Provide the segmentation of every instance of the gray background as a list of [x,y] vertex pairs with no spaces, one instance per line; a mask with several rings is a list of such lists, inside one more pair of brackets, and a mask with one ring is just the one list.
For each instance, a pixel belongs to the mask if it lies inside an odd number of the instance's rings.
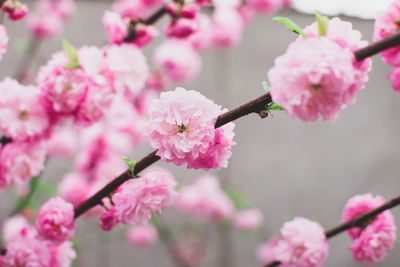
[[[274,112],[272,117],[262,120],[253,114],[236,122],[236,143],[228,170],[221,171],[220,176],[246,191],[251,202],[262,210],[266,218],[266,234],[276,234],[285,219],[300,216],[317,219],[324,227],[330,228],[340,222],[342,208],[349,197],[359,193],[379,194],[388,199],[400,194],[400,181],[398,175],[400,168],[398,153],[399,149],[400,125],[398,117],[400,113],[400,95],[395,93],[386,77],[390,69],[383,64],[378,55],[373,58],[373,70],[366,88],[357,94],[357,103],[342,111],[336,123],[323,122],[305,123],[289,117],[284,112]],[[203,70],[196,80],[186,88],[200,91],[208,97],[228,108],[234,107],[263,93],[260,82],[266,79],[266,73],[273,64],[274,58],[283,53],[295,36],[281,25],[271,21],[272,16],[257,16],[253,22],[247,27],[241,45],[229,51],[208,50],[203,56]],[[85,248],[82,252],[84,266],[173,266],[165,248],[160,244],[148,250],[133,249],[120,240],[124,234],[120,231],[104,234],[97,228],[98,220],[80,218],[78,224],[78,235]],[[220,234],[212,234],[209,243],[209,253],[203,266],[259,266],[254,256],[255,246],[263,240],[263,235],[243,236],[231,231],[231,238],[220,240]],[[106,2],[80,1],[77,14],[67,23],[63,36],[76,46],[87,45],[103,45],[106,37],[101,24],[102,11],[109,6]],[[330,240],[330,255],[324,266],[328,267],[345,266],[361,266],[354,262],[348,248],[350,240],[344,233]],[[9,51],[0,63],[2,77],[12,74],[21,54],[10,47]],[[34,68],[46,62],[51,54],[60,49],[60,39],[52,39],[41,46],[39,56],[35,62]],[[52,161],[44,178],[55,182],[71,167],[70,163]],[[185,183],[204,173],[170,165],[163,165],[173,171],[178,180]],[[362,32],[365,39],[372,40],[373,21],[344,18],[353,22],[354,27]],[[6,26],[12,39],[27,38],[25,23],[6,22]],[[289,17],[303,27],[313,22],[313,16],[299,14],[293,11],[285,11],[281,15]],[[182,220],[171,209],[164,211],[163,220],[174,228],[178,228]],[[399,266],[399,246],[395,247],[391,257],[375,266]],[[137,160],[151,150],[146,144],[132,153]],[[11,204],[7,193],[2,193],[4,206],[2,217],[4,218]],[[153,44],[145,49],[151,60]],[[393,209],[396,218],[400,219],[400,210]],[[221,249],[224,253],[221,260]]]

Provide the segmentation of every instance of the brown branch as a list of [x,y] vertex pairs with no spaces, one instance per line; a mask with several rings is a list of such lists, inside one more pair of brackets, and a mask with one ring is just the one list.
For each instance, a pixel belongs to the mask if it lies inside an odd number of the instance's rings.
[[379,41],[372,43],[369,45],[356,51],[355,52],[355,56],[357,61],[360,61],[366,58],[374,55],[382,51],[392,47],[400,45],[400,32],[391,35]]
[[3,146],[13,141],[11,140],[13,139],[4,136],[0,139],[0,143],[2,147]]
[[[220,115],[217,119],[215,126],[217,128],[222,126],[243,116],[247,115],[251,113],[258,113],[266,108],[264,106],[272,101],[269,93],[267,93],[236,108],[226,112]],[[85,212],[92,208],[101,203],[102,199],[107,196],[115,190],[122,184],[126,181],[132,178],[131,171],[128,169],[120,175],[109,183],[94,195],[85,201],[75,208],[75,219],[81,215]],[[161,158],[156,155],[157,150],[151,153],[136,163],[134,171],[135,175],[139,173],[146,168],[156,162]]]

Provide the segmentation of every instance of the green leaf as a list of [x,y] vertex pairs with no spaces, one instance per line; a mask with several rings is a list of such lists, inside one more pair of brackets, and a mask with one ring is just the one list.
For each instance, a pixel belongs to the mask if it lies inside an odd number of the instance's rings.
[[276,17],[272,19],[274,20],[272,21],[276,21],[281,23],[287,27],[290,30],[298,34],[299,34],[305,38],[309,37],[304,33],[301,28],[297,25],[291,20],[287,18],[283,17]]
[[319,36],[326,36],[329,22],[329,18],[326,16],[319,14],[321,13],[316,12],[315,14],[316,20],[318,24]]
[[129,157],[125,156],[124,155],[123,159],[128,166],[131,172],[132,178],[136,178],[134,171],[135,166],[136,162],[131,160]]
[[82,66],[77,62],[70,62],[66,64],[65,63],[64,68],[71,69],[75,68],[79,68]]
[[268,93],[270,91],[270,87],[268,83],[265,81],[263,81],[262,84],[262,86],[265,92]]
[[64,38],[62,42],[63,44],[63,48],[65,52],[66,52],[68,56],[71,60],[72,62],[77,63],[78,63],[78,56],[77,49],[73,46],[65,39]]
[[278,110],[283,111],[284,109],[278,105],[278,104],[274,102],[269,102],[271,103],[266,104],[265,108],[267,109],[265,110]]

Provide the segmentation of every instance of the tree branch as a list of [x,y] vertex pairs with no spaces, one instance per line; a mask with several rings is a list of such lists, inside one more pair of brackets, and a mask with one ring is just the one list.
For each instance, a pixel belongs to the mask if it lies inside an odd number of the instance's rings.
[[360,61],[366,58],[374,55],[382,51],[392,47],[400,45],[400,32],[391,35],[379,41],[372,43],[369,45],[356,51],[355,52],[355,56],[357,61]]

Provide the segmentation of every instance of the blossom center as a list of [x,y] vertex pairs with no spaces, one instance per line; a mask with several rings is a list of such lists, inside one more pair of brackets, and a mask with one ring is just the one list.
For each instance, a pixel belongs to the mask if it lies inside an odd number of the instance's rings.
[[323,87],[319,84],[311,84],[310,87],[312,89],[315,91],[318,91]]
[[28,115],[28,112],[26,110],[22,110],[19,114],[19,118],[23,120],[26,119],[27,119]]
[[188,129],[184,126],[186,125],[180,124],[182,125],[177,126],[177,131],[178,133],[182,133],[186,131]]

